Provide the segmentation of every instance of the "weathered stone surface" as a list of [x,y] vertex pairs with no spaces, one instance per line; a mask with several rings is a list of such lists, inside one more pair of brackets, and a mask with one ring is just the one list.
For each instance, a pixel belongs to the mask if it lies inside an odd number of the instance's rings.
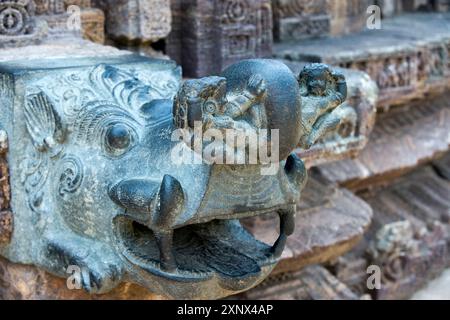
[[328,271],[323,267],[317,265],[308,267],[301,271],[282,274],[270,277],[257,287],[239,296],[232,297],[233,299],[254,300],[359,300],[360,298],[345,285],[336,278]]
[[381,8],[382,16],[382,18],[388,18],[392,17],[397,14],[400,13],[401,9],[401,1],[395,0],[379,0],[375,1],[376,6],[377,5]]
[[105,41],[105,29],[104,31],[105,17],[103,11],[96,9],[90,9],[88,8],[81,11],[81,22],[82,32],[83,38],[96,43],[103,44]]
[[[349,250],[356,245],[371,223],[372,210],[366,203],[345,189],[339,189],[322,178],[313,174],[304,190],[302,200],[297,209],[296,222],[296,231],[288,240],[280,262],[272,274],[277,274],[296,271],[308,265],[322,263],[335,259]],[[259,239],[267,243],[273,243],[277,236],[276,229],[276,217],[254,218],[244,222],[247,228]]]
[[[450,182],[438,176],[430,166],[426,166],[396,180],[390,185],[386,187],[375,188],[359,195],[374,209],[374,216],[372,225],[362,241],[354,251],[339,259],[332,269],[334,274],[342,281],[359,294],[369,293],[376,299],[402,299],[409,298],[428,281],[441,273],[450,264],[450,257],[448,248],[450,225]],[[382,276],[382,286],[380,290],[368,290],[366,285],[367,277],[366,268],[370,265],[376,265],[381,268]]]
[[402,10],[406,12],[423,11],[428,11],[428,12],[432,11],[445,12],[449,11],[450,6],[450,2],[447,0],[402,0],[401,2],[401,6]]
[[0,246],[4,245],[9,243],[12,233],[13,229],[13,219],[12,214],[10,210],[11,192],[9,178],[9,169],[6,157],[8,149],[8,142],[7,135],[5,131],[0,129]]
[[386,183],[390,179],[413,169],[420,164],[440,156],[448,150],[450,143],[449,127],[450,123],[450,97],[447,93],[431,99],[420,100],[403,107],[399,107],[387,112],[378,115],[377,122],[368,144],[356,159],[348,159],[322,166],[320,170],[327,178],[353,190],[362,189],[377,183]]
[[170,7],[170,0],[93,0],[93,4],[104,11],[106,15],[106,33],[109,38],[121,44],[134,43],[134,44],[154,42],[167,36],[171,29],[172,18]]
[[246,1],[224,0],[191,0],[187,1],[173,0],[171,5],[173,17],[172,31],[166,42],[166,48],[167,54],[181,65],[185,76],[190,77],[199,77],[211,74],[217,74],[230,64],[243,59],[258,57],[267,57],[271,55],[272,42],[272,16],[270,0],[250,0]]
[[[44,271],[32,266],[11,263],[0,256],[0,300],[163,300],[164,297],[153,294],[147,290],[137,285],[129,283],[125,283],[121,285],[108,294],[104,295],[91,295],[82,290],[74,289],[70,290],[67,285],[68,279],[61,278],[53,276]],[[71,274],[66,274],[68,278]]]
[[[449,52],[450,48],[450,26],[448,14],[415,14],[396,17],[389,20],[383,20],[383,28],[379,30],[367,30],[360,33],[333,39],[321,39],[304,41],[300,43],[288,42],[276,44],[274,51],[276,57],[297,61],[316,61],[367,72],[377,83],[380,89],[380,96],[377,106],[386,108],[390,106],[407,102],[415,98],[423,98],[425,94],[445,92],[450,86]],[[414,22],[414,29],[410,24]]]
[[[314,146],[307,150],[300,148],[296,151],[307,167],[314,166],[343,159],[356,157],[359,153],[366,145],[375,123],[376,111],[376,107],[378,96],[378,89],[375,82],[366,74],[362,72],[354,70],[335,68],[344,75],[347,83],[347,99],[344,105],[348,111],[346,116],[337,129],[329,133],[324,137]],[[302,70],[305,64],[286,60],[282,60],[295,74],[299,74]]]

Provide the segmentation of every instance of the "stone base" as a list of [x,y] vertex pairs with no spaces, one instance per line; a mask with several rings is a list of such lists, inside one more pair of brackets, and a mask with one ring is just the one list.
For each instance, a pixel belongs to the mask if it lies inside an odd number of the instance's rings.
[[121,285],[108,294],[104,295],[89,295],[82,290],[69,290],[65,279],[55,277],[35,267],[22,265],[12,263],[0,257],[0,300],[84,300],[88,299],[97,300],[160,300],[164,298],[151,293],[147,290],[139,286],[129,283],[125,283]]
[[[359,195],[374,209],[373,222],[363,241],[352,251],[339,259],[331,267],[332,272],[337,278],[359,294],[370,293],[374,299],[408,299],[428,282],[444,271],[450,264],[449,249],[448,245],[450,237],[450,181],[440,177],[432,166],[425,166],[395,181],[387,187],[377,188]],[[369,265],[378,265],[382,273],[381,289],[369,291],[366,286],[367,276],[366,270]],[[387,229],[397,230],[399,224],[409,223],[413,232],[411,235],[381,232]],[[374,248],[374,243],[380,240],[393,245],[389,250],[389,254]]]

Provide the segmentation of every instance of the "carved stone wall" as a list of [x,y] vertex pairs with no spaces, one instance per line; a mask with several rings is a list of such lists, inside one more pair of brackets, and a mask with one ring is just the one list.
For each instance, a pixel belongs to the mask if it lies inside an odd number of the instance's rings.
[[274,36],[277,41],[294,40],[299,40],[319,36],[328,35],[330,32],[331,17],[327,4],[327,0],[312,1],[310,0],[292,0],[288,1],[278,0],[272,0],[274,23]]
[[272,10],[270,0],[257,1],[253,0],[216,0],[212,1],[198,0],[192,0],[186,1],[175,0],[171,1],[173,17],[173,29],[167,40],[166,48],[168,55],[182,65],[185,75],[191,77],[218,73],[227,66],[239,60],[249,58],[270,56],[272,45]]
[[322,36],[333,35],[335,36],[363,30],[366,20],[366,11],[371,1],[335,0],[272,0],[274,23],[274,36],[277,41],[299,40]]
[[[377,83],[380,90],[379,107],[387,107],[404,103],[416,98],[421,98],[426,94],[444,92],[450,85],[449,53],[450,43],[450,36],[448,19],[443,16],[434,16],[432,20],[427,16],[430,14],[418,14],[414,17],[415,29],[413,33],[410,27],[410,20],[406,17],[396,17],[383,23],[386,32],[382,35],[371,30],[335,39],[318,39],[290,45],[281,43],[275,46],[275,55],[281,58],[297,61],[317,61],[346,68],[360,70],[369,74]],[[430,35],[429,30],[435,30],[436,34]],[[356,42],[361,45],[355,47]]]

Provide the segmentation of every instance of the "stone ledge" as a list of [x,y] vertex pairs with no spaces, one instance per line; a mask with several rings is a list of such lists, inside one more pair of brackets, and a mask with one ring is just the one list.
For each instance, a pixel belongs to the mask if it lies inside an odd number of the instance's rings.
[[67,287],[66,279],[58,278],[50,274],[35,267],[11,263],[0,256],[0,300],[137,300],[163,300],[163,297],[153,294],[141,287],[130,283],[124,283],[107,295],[90,295],[81,290],[69,290]]
[[413,169],[418,165],[434,159],[446,152],[450,145],[450,136],[449,132],[450,120],[450,95],[446,94],[430,99],[418,101],[409,106],[400,107],[379,115],[370,140],[366,147],[356,159],[349,159],[321,166],[320,170],[328,179],[353,190],[360,190],[376,184],[386,184],[388,180],[399,176]]
[[301,271],[272,277],[267,279],[258,287],[238,296],[232,297],[232,299],[253,300],[358,300],[361,298],[349,289],[345,284],[341,282],[323,267],[317,265],[308,267]]
[[380,98],[378,102],[379,107],[387,107],[404,103],[415,98],[422,98],[425,94],[445,92],[450,86],[450,62],[449,58],[450,46],[450,25],[449,14],[408,14],[383,21],[382,30],[369,30],[343,37],[311,40],[299,43],[287,42],[275,45],[274,52],[276,57],[296,61],[322,62],[343,67],[365,71],[375,80],[380,88]]

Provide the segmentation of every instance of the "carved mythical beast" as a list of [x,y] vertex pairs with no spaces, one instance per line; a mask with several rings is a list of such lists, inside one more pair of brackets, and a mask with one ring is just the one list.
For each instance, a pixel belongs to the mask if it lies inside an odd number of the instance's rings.
[[[90,293],[106,293],[122,281],[136,282],[158,293],[177,298],[218,298],[250,288],[264,279],[274,267],[283,250],[287,236],[293,232],[295,209],[306,180],[306,172],[302,161],[290,152],[319,126],[315,123],[339,105],[338,101],[319,99],[322,107],[314,108],[315,100],[301,93],[301,84],[283,63],[270,60],[247,60],[232,66],[223,72],[222,76],[187,81],[181,85],[179,71],[172,62],[129,57],[111,59],[106,63],[93,59],[60,62],[30,61],[0,66],[2,112],[0,116],[0,126],[6,130],[10,143],[8,158],[10,168],[14,230],[11,241],[0,248],[0,253],[15,262],[34,264],[60,276],[66,276],[67,266],[74,265],[82,268],[82,286]],[[199,121],[203,131],[209,128],[247,130],[278,129],[280,133],[279,152],[280,165],[272,175],[261,175],[262,162],[236,164],[176,163],[172,157],[174,148],[181,145],[172,138],[176,129],[191,131],[194,121]],[[258,241],[241,226],[239,218],[269,213],[277,210],[280,215],[280,235],[273,247]],[[185,143],[183,153],[196,157],[196,152]],[[303,106],[307,109],[310,123],[302,124]],[[269,135],[266,140],[274,147],[273,137]],[[346,99],[343,93],[338,100]]]

